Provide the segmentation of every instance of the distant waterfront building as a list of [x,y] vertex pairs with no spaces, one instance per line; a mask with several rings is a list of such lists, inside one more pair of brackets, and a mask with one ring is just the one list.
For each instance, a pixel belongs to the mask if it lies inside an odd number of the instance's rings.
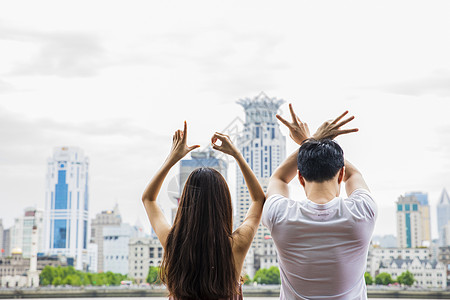
[[[97,244],[97,257],[95,261],[97,262],[97,272],[104,272],[104,237],[103,232],[104,228],[121,226],[122,221],[121,217],[117,203],[113,209],[114,210],[106,210],[101,212],[97,214],[95,218],[91,220],[91,243]],[[90,262],[95,262],[91,257]]]
[[368,252],[366,272],[370,273],[373,278],[381,272],[380,270],[381,266],[388,266],[393,259],[411,259],[418,258],[422,260],[432,260],[433,256],[429,248],[417,248],[413,249],[409,248],[387,248],[375,247],[371,246]]
[[[429,208],[428,201],[424,202],[423,198],[418,197],[424,194],[420,193],[410,193],[399,197],[397,203],[397,243],[399,248],[415,248],[424,246],[429,247],[431,243]],[[422,203],[427,203],[423,205]]]
[[27,207],[24,212],[24,215],[18,218],[15,218],[13,227],[11,229],[12,233],[10,238],[11,240],[11,247],[14,249],[21,249],[24,258],[31,258],[32,238],[33,227],[36,226],[37,228],[37,246],[38,252],[42,252],[44,249],[44,237],[43,235],[44,231],[44,227],[43,216],[44,212],[33,207]]
[[114,273],[127,274],[129,269],[128,267],[129,249],[129,242],[131,238],[139,237],[139,232],[137,228],[125,223],[118,226],[109,226],[103,228],[103,242],[104,272],[110,271]]
[[11,228],[7,229],[5,229],[3,230],[2,247],[2,256],[5,257],[5,256],[7,257],[11,255],[11,247],[10,238]]
[[144,283],[147,277],[150,266],[156,267],[160,267],[163,257],[163,248],[161,244],[157,238],[140,237],[138,238],[131,238],[129,242],[129,253],[128,276],[134,279],[138,283]]
[[[269,179],[274,171],[286,157],[286,139],[282,134],[277,120],[275,116],[279,108],[284,102],[284,100],[273,98],[269,98],[265,93],[261,93],[253,99],[248,98],[239,100],[237,103],[243,107],[245,112],[245,120],[243,132],[238,136],[236,145],[248,163],[255,174],[264,190],[266,191]],[[243,176],[239,168],[237,168],[236,181],[236,194],[235,220],[234,229],[243,222],[251,202],[250,196]],[[264,246],[270,234],[268,229],[260,225],[252,245],[255,252],[255,268],[262,262],[256,260],[264,254]],[[250,270],[249,266],[244,266],[246,272],[252,274],[256,270]],[[264,257],[263,262],[268,259]]]
[[390,274],[394,280],[404,272],[409,271],[413,274],[415,280],[415,284],[425,288],[435,288],[446,289],[447,285],[447,267],[443,264],[435,260],[421,259],[417,257],[411,259],[392,259],[387,265],[383,264],[380,268],[380,272],[385,272]]
[[421,227],[422,225],[421,234],[421,238],[423,245],[429,246],[432,240],[431,235],[431,226],[430,211],[430,207],[428,199],[428,194],[421,192],[410,192],[405,194],[405,197],[416,198],[419,202],[419,210],[421,218]]
[[75,268],[81,270],[87,268],[87,253],[89,238],[89,191],[88,187],[89,169],[89,161],[80,148],[76,147],[58,147],[54,149],[53,156],[49,158],[47,164],[45,214],[45,253],[52,255],[62,255],[75,259]]
[[441,194],[438,205],[437,206],[437,222],[439,238],[439,244],[442,246],[450,246],[450,239],[447,238],[447,235],[449,235],[450,237],[450,230],[447,230],[448,234],[447,234],[445,232],[444,228],[448,223],[450,220],[450,198],[445,188],[444,188]]

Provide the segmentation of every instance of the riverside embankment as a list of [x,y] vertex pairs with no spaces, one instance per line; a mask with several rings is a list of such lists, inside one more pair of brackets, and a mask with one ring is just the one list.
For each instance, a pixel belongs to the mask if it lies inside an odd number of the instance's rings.
[[[167,297],[167,292],[165,288],[157,287],[92,287],[76,288],[72,287],[58,288],[46,288],[36,288],[32,289],[28,288],[18,289],[11,288],[7,289],[0,289],[0,299],[41,298],[107,298],[112,297],[117,298],[140,297]],[[415,290],[383,289],[377,290],[369,289],[368,294],[369,298],[400,299],[450,299],[450,291],[434,290]],[[279,286],[260,286],[256,287],[250,286],[245,286],[243,291],[245,298],[258,297],[263,298],[268,297],[279,297]]]

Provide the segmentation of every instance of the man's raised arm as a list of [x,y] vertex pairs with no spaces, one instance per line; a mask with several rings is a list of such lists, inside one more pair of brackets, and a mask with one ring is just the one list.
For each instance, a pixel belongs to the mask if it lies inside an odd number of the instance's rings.
[[368,191],[369,191],[369,189],[360,171],[352,164],[346,160],[345,161],[345,173],[344,180],[346,192],[349,197],[356,189],[364,189]]

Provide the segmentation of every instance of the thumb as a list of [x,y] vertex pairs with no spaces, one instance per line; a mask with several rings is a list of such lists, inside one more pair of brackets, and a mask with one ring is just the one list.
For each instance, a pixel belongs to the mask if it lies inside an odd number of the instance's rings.
[[194,145],[187,148],[189,149],[187,150],[191,151],[195,149],[200,147],[200,145]]

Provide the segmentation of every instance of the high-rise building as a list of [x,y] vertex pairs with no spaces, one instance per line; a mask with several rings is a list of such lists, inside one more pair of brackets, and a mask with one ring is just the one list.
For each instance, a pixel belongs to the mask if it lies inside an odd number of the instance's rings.
[[76,147],[58,147],[54,149],[53,156],[49,158],[47,164],[45,214],[45,252],[51,255],[58,254],[75,259],[75,268],[80,270],[86,268],[88,259],[89,225],[89,191],[88,187],[89,169],[89,161],[80,148]]
[[97,214],[95,218],[91,220],[91,243],[97,244],[97,257],[96,261],[97,265],[97,272],[104,272],[104,240],[103,229],[109,227],[114,227],[119,226],[122,222],[121,216],[117,204],[116,204],[113,210],[107,210]]
[[44,227],[43,216],[44,212],[33,207],[27,207],[24,212],[24,215],[18,218],[15,218],[13,227],[11,229],[12,232],[11,237],[11,247],[14,249],[21,249],[24,258],[31,258],[32,243],[32,239],[33,227],[36,227],[37,242],[36,246],[38,252],[42,252],[44,247],[43,242],[44,242],[43,237]]
[[421,234],[421,239],[423,242],[423,246],[429,246],[432,240],[431,235],[431,231],[430,210],[430,206],[428,200],[428,194],[420,192],[410,192],[405,194],[405,197],[415,197],[419,202],[419,211],[421,218],[421,227],[422,225]]
[[450,246],[450,240],[447,240],[446,235],[444,231],[444,228],[450,220],[450,198],[445,188],[444,188],[441,194],[438,205],[437,206],[437,222],[439,237],[439,244],[442,246]]
[[399,248],[415,248],[423,246],[431,241],[425,241],[422,239],[423,235],[422,232],[423,228],[421,212],[419,209],[420,203],[418,199],[414,196],[399,196],[397,203],[397,242]]
[[3,243],[1,253],[2,251],[2,256],[6,256],[7,257],[11,255],[11,243],[10,245],[11,228],[7,229],[4,229],[3,232]]
[[[279,108],[284,102],[284,100],[273,98],[269,98],[265,93],[261,93],[253,99],[248,98],[237,101],[245,110],[245,117],[244,128],[241,134],[238,136],[236,145],[250,166],[265,191],[266,191],[269,179],[274,171],[286,157],[286,139],[282,134],[277,120],[275,116]],[[243,222],[251,202],[250,195],[243,176],[239,168],[237,168],[236,183],[236,199],[235,228]],[[264,244],[270,236],[270,232],[264,227],[260,225],[254,240],[252,246],[255,251],[255,268],[258,268],[260,259],[259,255],[263,254],[263,248],[268,246]],[[254,272],[251,270],[246,270],[250,275]]]

